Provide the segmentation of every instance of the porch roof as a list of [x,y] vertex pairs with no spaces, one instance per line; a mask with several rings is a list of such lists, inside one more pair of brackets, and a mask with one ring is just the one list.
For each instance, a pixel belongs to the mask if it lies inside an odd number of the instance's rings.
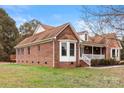
[[81,41],[81,45],[92,46],[101,47],[105,47],[107,45],[103,44],[100,44],[92,42],[87,42],[83,41],[82,43]]

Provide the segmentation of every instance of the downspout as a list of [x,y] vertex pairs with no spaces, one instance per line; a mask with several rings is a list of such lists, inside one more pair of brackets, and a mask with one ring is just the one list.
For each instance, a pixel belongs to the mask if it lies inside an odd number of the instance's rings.
[[54,37],[53,40],[53,67],[55,67],[55,41],[56,37]]
[[[80,51],[81,53],[80,46],[81,48],[80,43],[81,42],[77,42],[78,48],[78,52],[77,50],[78,54],[78,61],[77,66],[81,65],[80,64]],[[76,49],[77,49],[77,48],[76,47]]]

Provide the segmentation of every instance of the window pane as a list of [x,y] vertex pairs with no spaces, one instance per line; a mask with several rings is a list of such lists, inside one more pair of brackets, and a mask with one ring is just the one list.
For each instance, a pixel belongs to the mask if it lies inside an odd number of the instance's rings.
[[74,56],[74,43],[70,43],[70,56]]
[[66,56],[67,54],[67,43],[62,43],[62,56]]
[[86,33],[85,35],[85,39],[87,42],[87,37],[88,37]]
[[113,49],[112,52],[112,57],[115,57],[115,49]]
[[118,56],[118,48],[117,50],[117,58]]
[[28,47],[28,54],[30,54],[30,47]]
[[38,51],[40,51],[40,45],[36,46],[38,47]]

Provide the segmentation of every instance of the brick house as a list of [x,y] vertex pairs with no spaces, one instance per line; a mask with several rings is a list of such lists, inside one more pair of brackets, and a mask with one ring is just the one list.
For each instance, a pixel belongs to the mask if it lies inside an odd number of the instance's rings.
[[120,53],[121,45],[119,41],[117,39],[115,34],[113,33],[100,36],[98,35],[94,37],[91,37],[89,36],[87,31],[77,33],[72,25],[68,23],[67,23],[60,26],[55,27],[43,24],[39,25],[35,31],[34,35],[31,36],[27,38],[22,41],[16,46],[15,45],[16,51],[16,62],[19,64],[28,64],[45,66],[52,67],[69,67],[86,66],[90,66],[91,60],[92,59],[104,59],[117,58],[115,59],[119,61],[120,59]]

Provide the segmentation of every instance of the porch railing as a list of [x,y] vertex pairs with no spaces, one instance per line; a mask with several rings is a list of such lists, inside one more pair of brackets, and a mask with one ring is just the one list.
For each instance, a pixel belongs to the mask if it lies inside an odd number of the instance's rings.
[[84,55],[81,56],[83,57],[79,58],[84,61],[84,62],[90,66],[91,66],[91,59]]
[[105,59],[105,55],[101,54],[82,54],[85,56],[91,59]]
[[80,59],[82,60],[90,66],[91,66],[91,60],[94,59],[104,59],[105,57],[105,55],[92,54],[82,54],[82,57]]

